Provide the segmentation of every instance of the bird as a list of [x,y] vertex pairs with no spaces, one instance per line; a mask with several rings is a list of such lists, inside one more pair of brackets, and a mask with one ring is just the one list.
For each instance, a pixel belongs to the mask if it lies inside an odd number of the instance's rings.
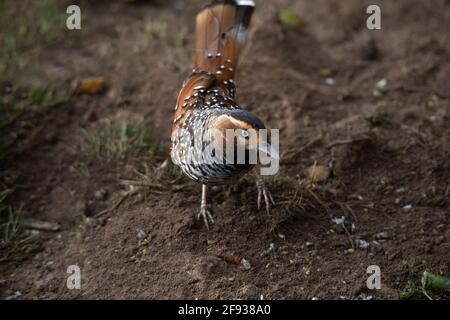
[[[184,82],[177,98],[171,136],[171,149],[170,154],[172,161],[189,178],[202,184],[202,191],[200,211],[197,217],[202,220],[208,230],[214,219],[211,213],[208,193],[210,186],[234,183],[259,165],[258,161],[250,161],[250,153],[254,151],[263,152],[270,157],[278,160],[278,152],[271,144],[260,139],[260,130],[265,129],[265,125],[257,116],[242,108],[236,101],[235,73],[255,6],[254,1],[244,0],[214,0],[205,6],[196,16],[195,47],[195,56],[194,67],[191,74]],[[267,214],[270,215],[270,207],[276,203],[262,178],[258,174],[256,184],[258,193],[257,206],[260,210],[262,198],[264,200]],[[238,150],[240,146],[244,151],[244,160],[239,162],[235,151],[231,156],[231,150]],[[236,134],[227,136],[230,129]],[[227,149],[230,145],[235,149]]]

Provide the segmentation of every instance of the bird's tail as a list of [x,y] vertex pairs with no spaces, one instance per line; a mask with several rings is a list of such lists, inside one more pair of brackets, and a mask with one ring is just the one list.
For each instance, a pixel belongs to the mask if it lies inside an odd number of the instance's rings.
[[254,1],[248,0],[215,0],[197,15],[196,22],[196,52],[195,69],[213,73],[220,80],[232,79],[236,69],[241,49],[244,43],[251,18],[255,5]]

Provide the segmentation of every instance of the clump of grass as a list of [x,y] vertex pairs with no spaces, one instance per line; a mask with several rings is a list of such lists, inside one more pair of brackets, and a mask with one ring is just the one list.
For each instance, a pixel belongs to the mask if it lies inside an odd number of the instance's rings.
[[36,106],[41,108],[45,108],[57,106],[63,104],[67,102],[69,98],[69,93],[65,89],[55,86],[47,86],[43,87],[32,88],[29,92],[27,102],[32,106]]
[[151,156],[159,155],[160,147],[156,144],[151,142],[146,136],[145,128],[143,123],[131,123],[121,122],[119,123],[110,123],[101,128],[98,132],[90,133],[86,131],[83,131],[83,140],[80,146],[80,150],[81,154],[87,157],[95,157],[99,159],[124,159],[128,152],[133,151],[144,152]]
[[40,111],[44,109],[61,105],[67,103],[70,97],[69,93],[64,87],[53,85],[47,85],[45,86],[19,86],[14,88],[10,94],[1,96],[0,99],[0,110],[4,110],[11,113],[16,113],[24,111]]
[[11,194],[13,190],[11,189],[5,189],[1,191],[0,192],[0,214],[1,214],[8,208],[4,203],[7,197]]
[[424,297],[423,292],[422,292],[420,287],[417,287],[415,283],[412,281],[408,281],[404,289],[400,294],[400,299],[403,300],[419,299],[423,299]]
[[403,261],[403,264],[407,269],[410,274],[410,278],[407,282],[404,288],[400,293],[400,300],[425,299],[431,300],[436,299],[443,299],[447,298],[450,291],[450,279],[436,274],[431,273],[425,270],[422,274],[414,262],[414,261]]
[[155,21],[151,21],[145,24],[144,28],[144,32],[148,38],[162,41],[171,46],[181,47],[185,44],[186,36],[186,31],[181,31],[174,33],[169,29],[167,22],[160,20]]
[[170,162],[170,160],[165,160],[161,165],[157,166],[148,166],[147,164],[143,165],[142,170],[134,170],[134,172],[138,177],[138,181],[142,182],[145,186],[145,183],[152,183],[167,184],[172,186],[178,184],[182,183],[185,177],[181,170]]
[[33,236],[29,231],[25,229],[22,217],[20,213],[14,213],[12,209],[8,207],[8,213],[7,217],[2,219],[0,225],[0,250],[6,252],[5,257],[12,253],[19,252],[30,252],[38,246],[38,242],[34,241]]
[[322,201],[320,196],[311,184],[309,180],[305,180],[301,181],[297,178],[279,175],[274,177],[272,182],[270,185],[273,190],[283,190],[282,197],[278,202],[283,208],[286,214],[291,217],[302,216],[312,209],[319,209],[327,211],[329,210],[328,206]]
[[4,0],[0,2],[0,35],[0,77],[8,78],[23,70],[30,65],[30,61],[38,55],[38,44],[47,44],[58,39],[65,29],[65,23],[66,15],[59,1],[55,0],[43,0],[39,1],[29,0],[15,1],[9,0]]
[[[33,249],[38,245],[35,241],[32,241],[33,236],[29,231],[25,229],[20,212],[14,213],[12,208],[5,203],[6,198],[14,191],[11,189],[5,189],[0,192],[0,249],[4,254],[5,257],[12,253],[20,251],[28,252]],[[0,258],[1,262],[4,258]]]

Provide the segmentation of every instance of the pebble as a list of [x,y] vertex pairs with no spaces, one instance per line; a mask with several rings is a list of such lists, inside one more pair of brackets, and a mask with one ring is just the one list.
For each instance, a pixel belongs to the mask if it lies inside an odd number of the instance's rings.
[[414,207],[410,204],[406,204],[408,205],[403,206],[403,210],[408,211],[412,209]]
[[397,193],[404,193],[407,189],[404,187],[402,187],[397,189],[396,188],[395,193],[399,194]]
[[376,239],[379,240],[389,239],[390,237],[388,233],[386,232],[379,232],[381,233],[377,233],[375,236]]
[[386,79],[382,79],[376,83],[376,88],[380,90],[384,90],[387,86],[387,81]]
[[145,231],[141,230],[143,229],[138,229],[137,232],[137,238],[139,239],[143,239],[146,235]]
[[102,201],[106,200],[107,194],[108,196],[108,191],[105,189],[101,189],[97,191],[94,194],[94,198],[97,200]]
[[336,80],[332,78],[328,77],[326,78],[325,79],[325,84],[329,85],[330,86],[335,86],[336,84]]
[[88,217],[85,220],[86,225],[87,225],[91,227],[96,226],[98,221],[94,218]]
[[383,95],[387,88],[387,81],[386,79],[382,79],[376,83],[376,87],[373,92],[373,94],[375,97],[379,97]]
[[364,240],[356,240],[355,242],[356,246],[360,249],[365,249],[369,248],[370,244]]
[[34,237],[38,237],[39,236],[41,232],[38,230],[32,230],[31,232],[31,236]]
[[334,221],[336,225],[339,225],[344,224],[345,220],[345,216],[343,216],[340,218],[337,217],[333,219],[333,223]]
[[241,259],[240,264],[240,269],[246,271],[247,271],[251,269],[251,265],[249,261],[245,259]]
[[263,252],[262,251],[261,256],[263,256],[267,255],[275,250],[275,246],[274,243],[270,243],[269,248]]

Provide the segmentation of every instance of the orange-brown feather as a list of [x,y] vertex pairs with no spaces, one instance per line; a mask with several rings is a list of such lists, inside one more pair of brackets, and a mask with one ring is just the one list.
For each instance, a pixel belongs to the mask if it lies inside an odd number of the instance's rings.
[[195,68],[199,70],[208,71],[216,75],[219,80],[225,80],[234,78],[236,68],[238,64],[240,51],[244,41],[248,21],[253,11],[253,7],[245,7],[239,6],[232,1],[221,1],[208,6],[197,15],[196,24],[196,53]]

